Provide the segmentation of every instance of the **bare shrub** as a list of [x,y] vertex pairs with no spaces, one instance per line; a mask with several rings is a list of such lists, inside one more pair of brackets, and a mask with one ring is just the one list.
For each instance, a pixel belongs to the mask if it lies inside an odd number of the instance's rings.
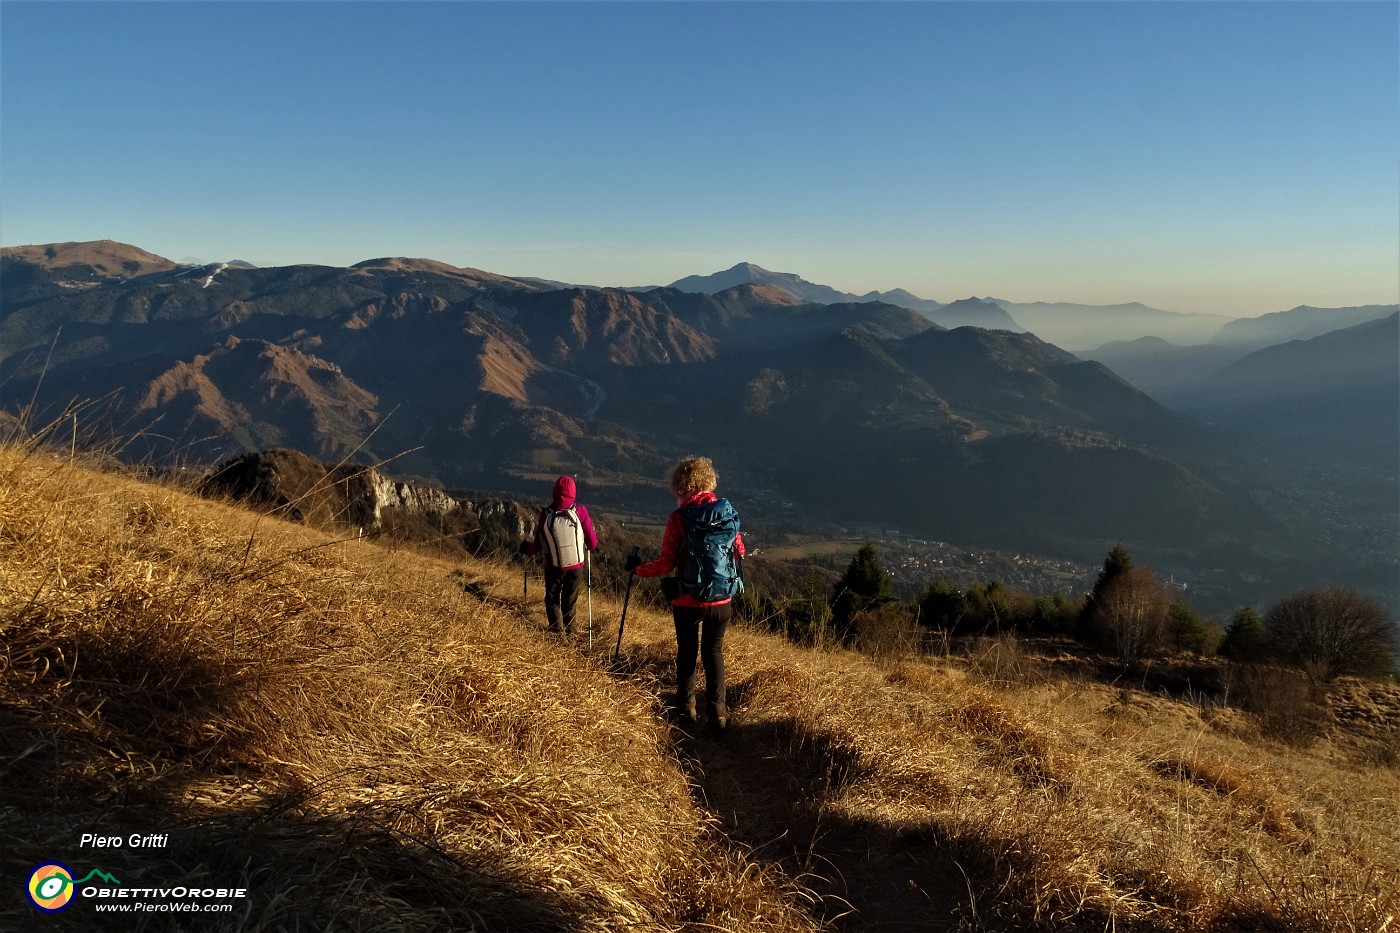
[[1400,731],[1393,730],[1370,740],[1363,744],[1360,756],[1360,762],[1371,767],[1386,768],[1400,770]]
[[895,604],[890,603],[856,612],[851,621],[854,634],[854,646],[863,653],[882,661],[897,661],[919,654],[923,638],[923,632],[916,624],[909,611]]
[[1396,623],[1378,602],[1347,588],[1300,591],[1284,598],[1269,609],[1265,616],[1265,624],[1272,647],[1279,658],[1301,668],[1314,683],[1328,683],[1342,674],[1375,675],[1391,672],[1395,663],[1391,653],[1397,635]]
[[1161,651],[1170,639],[1172,598],[1157,576],[1145,568],[1134,567],[1121,574],[1108,583],[1093,605],[1090,617],[1093,629],[1101,641],[1119,658],[1130,662]]
[[1323,696],[1316,686],[1296,672],[1281,667],[1231,664],[1227,671],[1225,683],[1228,697],[1234,704],[1259,718],[1261,735],[1299,747],[1308,745],[1326,730],[1329,719]]

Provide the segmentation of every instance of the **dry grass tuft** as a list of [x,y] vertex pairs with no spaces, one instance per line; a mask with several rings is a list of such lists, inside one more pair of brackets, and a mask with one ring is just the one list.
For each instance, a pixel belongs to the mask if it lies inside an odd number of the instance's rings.
[[1049,679],[1041,662],[1027,653],[1016,638],[1007,636],[992,638],[984,637],[976,639],[967,655],[967,664],[969,671],[986,685],[1007,689],[1019,686],[1033,686],[1044,683]]

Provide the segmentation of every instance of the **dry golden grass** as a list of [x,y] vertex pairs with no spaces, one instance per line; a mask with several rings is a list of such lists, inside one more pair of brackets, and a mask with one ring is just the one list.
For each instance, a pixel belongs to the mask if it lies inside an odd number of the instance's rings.
[[[587,929],[642,925],[661,928],[788,929],[813,925],[799,908],[800,891],[729,844],[693,800],[651,696],[520,624],[515,607],[488,595],[497,589],[518,593],[518,577],[485,565],[470,568],[329,535],[11,447],[0,452],[0,753],[6,876],[19,879],[43,859],[91,860],[76,848],[80,832],[170,832],[170,849],[106,853],[104,868],[140,881],[246,885],[252,893],[230,925],[243,929]],[[17,929],[30,919],[28,908],[8,897],[0,909],[0,927]],[[80,908],[61,915],[69,924],[96,925],[105,915]]]
[[[817,914],[833,926],[854,928],[1382,931],[1400,928],[1400,780],[1393,767],[1370,767],[1324,744],[1306,752],[1213,728],[1214,711],[1103,685],[1050,679],[1002,651],[985,651],[968,661],[907,660],[884,664],[846,652],[815,654],[741,627],[727,641],[735,732],[725,743],[683,742],[701,791],[734,837],[808,884],[821,898]],[[666,621],[642,618],[633,651],[664,678],[670,645]]]
[[[6,876],[19,877],[40,860],[75,855],[76,833],[101,829],[172,832],[170,853],[122,854],[133,877],[248,883],[252,895],[233,924],[245,929],[648,929],[1245,930],[1384,931],[1400,927],[1400,773],[1322,744],[1306,752],[1262,741],[1244,720],[1133,691],[1054,679],[1008,649],[992,647],[971,659],[875,660],[849,652],[815,652],[737,625],[727,640],[733,729],[724,737],[674,733],[661,716],[675,645],[669,617],[632,600],[622,665],[607,665],[620,605],[595,591],[599,638],[592,655],[563,647],[540,631],[537,607],[521,606],[519,569],[447,561],[335,537],[12,447],[0,451],[0,775]],[[0,927],[19,927],[29,918],[11,901],[0,907]]]

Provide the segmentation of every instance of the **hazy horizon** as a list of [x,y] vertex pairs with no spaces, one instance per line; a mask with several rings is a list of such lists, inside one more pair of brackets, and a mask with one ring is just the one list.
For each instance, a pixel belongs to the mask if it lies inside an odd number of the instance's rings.
[[1139,302],[1163,310],[1244,318],[1304,305],[1335,307],[1400,302],[1400,50],[1400,7],[1389,3],[910,3],[906,4],[42,3],[0,2],[0,195],[5,245],[114,238],[171,258],[344,266],[383,255],[426,258],[503,274],[607,286],[661,285],[746,261],[855,294],[900,288],[939,302],[974,296],[1099,305]]

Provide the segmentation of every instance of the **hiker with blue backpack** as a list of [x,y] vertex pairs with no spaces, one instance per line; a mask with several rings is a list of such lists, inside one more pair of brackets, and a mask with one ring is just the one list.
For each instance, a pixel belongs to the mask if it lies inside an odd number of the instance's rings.
[[670,474],[670,488],[677,497],[677,507],[667,520],[659,559],[644,563],[636,556],[629,556],[625,569],[642,577],[662,577],[662,591],[671,603],[677,639],[677,678],[676,715],[684,724],[693,724],[697,718],[696,699],[696,664],[698,651],[705,671],[707,713],[712,727],[722,732],[728,727],[723,650],[724,633],[732,616],[732,598],[742,590],[741,559],[746,550],[739,534],[739,517],[730,502],[715,495],[718,477],[710,459],[693,456],[681,461]]
[[585,565],[589,563],[589,553],[598,548],[598,539],[586,508],[576,503],[576,483],[572,477],[561,475],[554,484],[551,505],[542,509],[531,541],[522,542],[520,552],[529,555],[544,553],[545,607],[549,630],[570,637],[574,634],[575,608],[580,586],[584,581]]

